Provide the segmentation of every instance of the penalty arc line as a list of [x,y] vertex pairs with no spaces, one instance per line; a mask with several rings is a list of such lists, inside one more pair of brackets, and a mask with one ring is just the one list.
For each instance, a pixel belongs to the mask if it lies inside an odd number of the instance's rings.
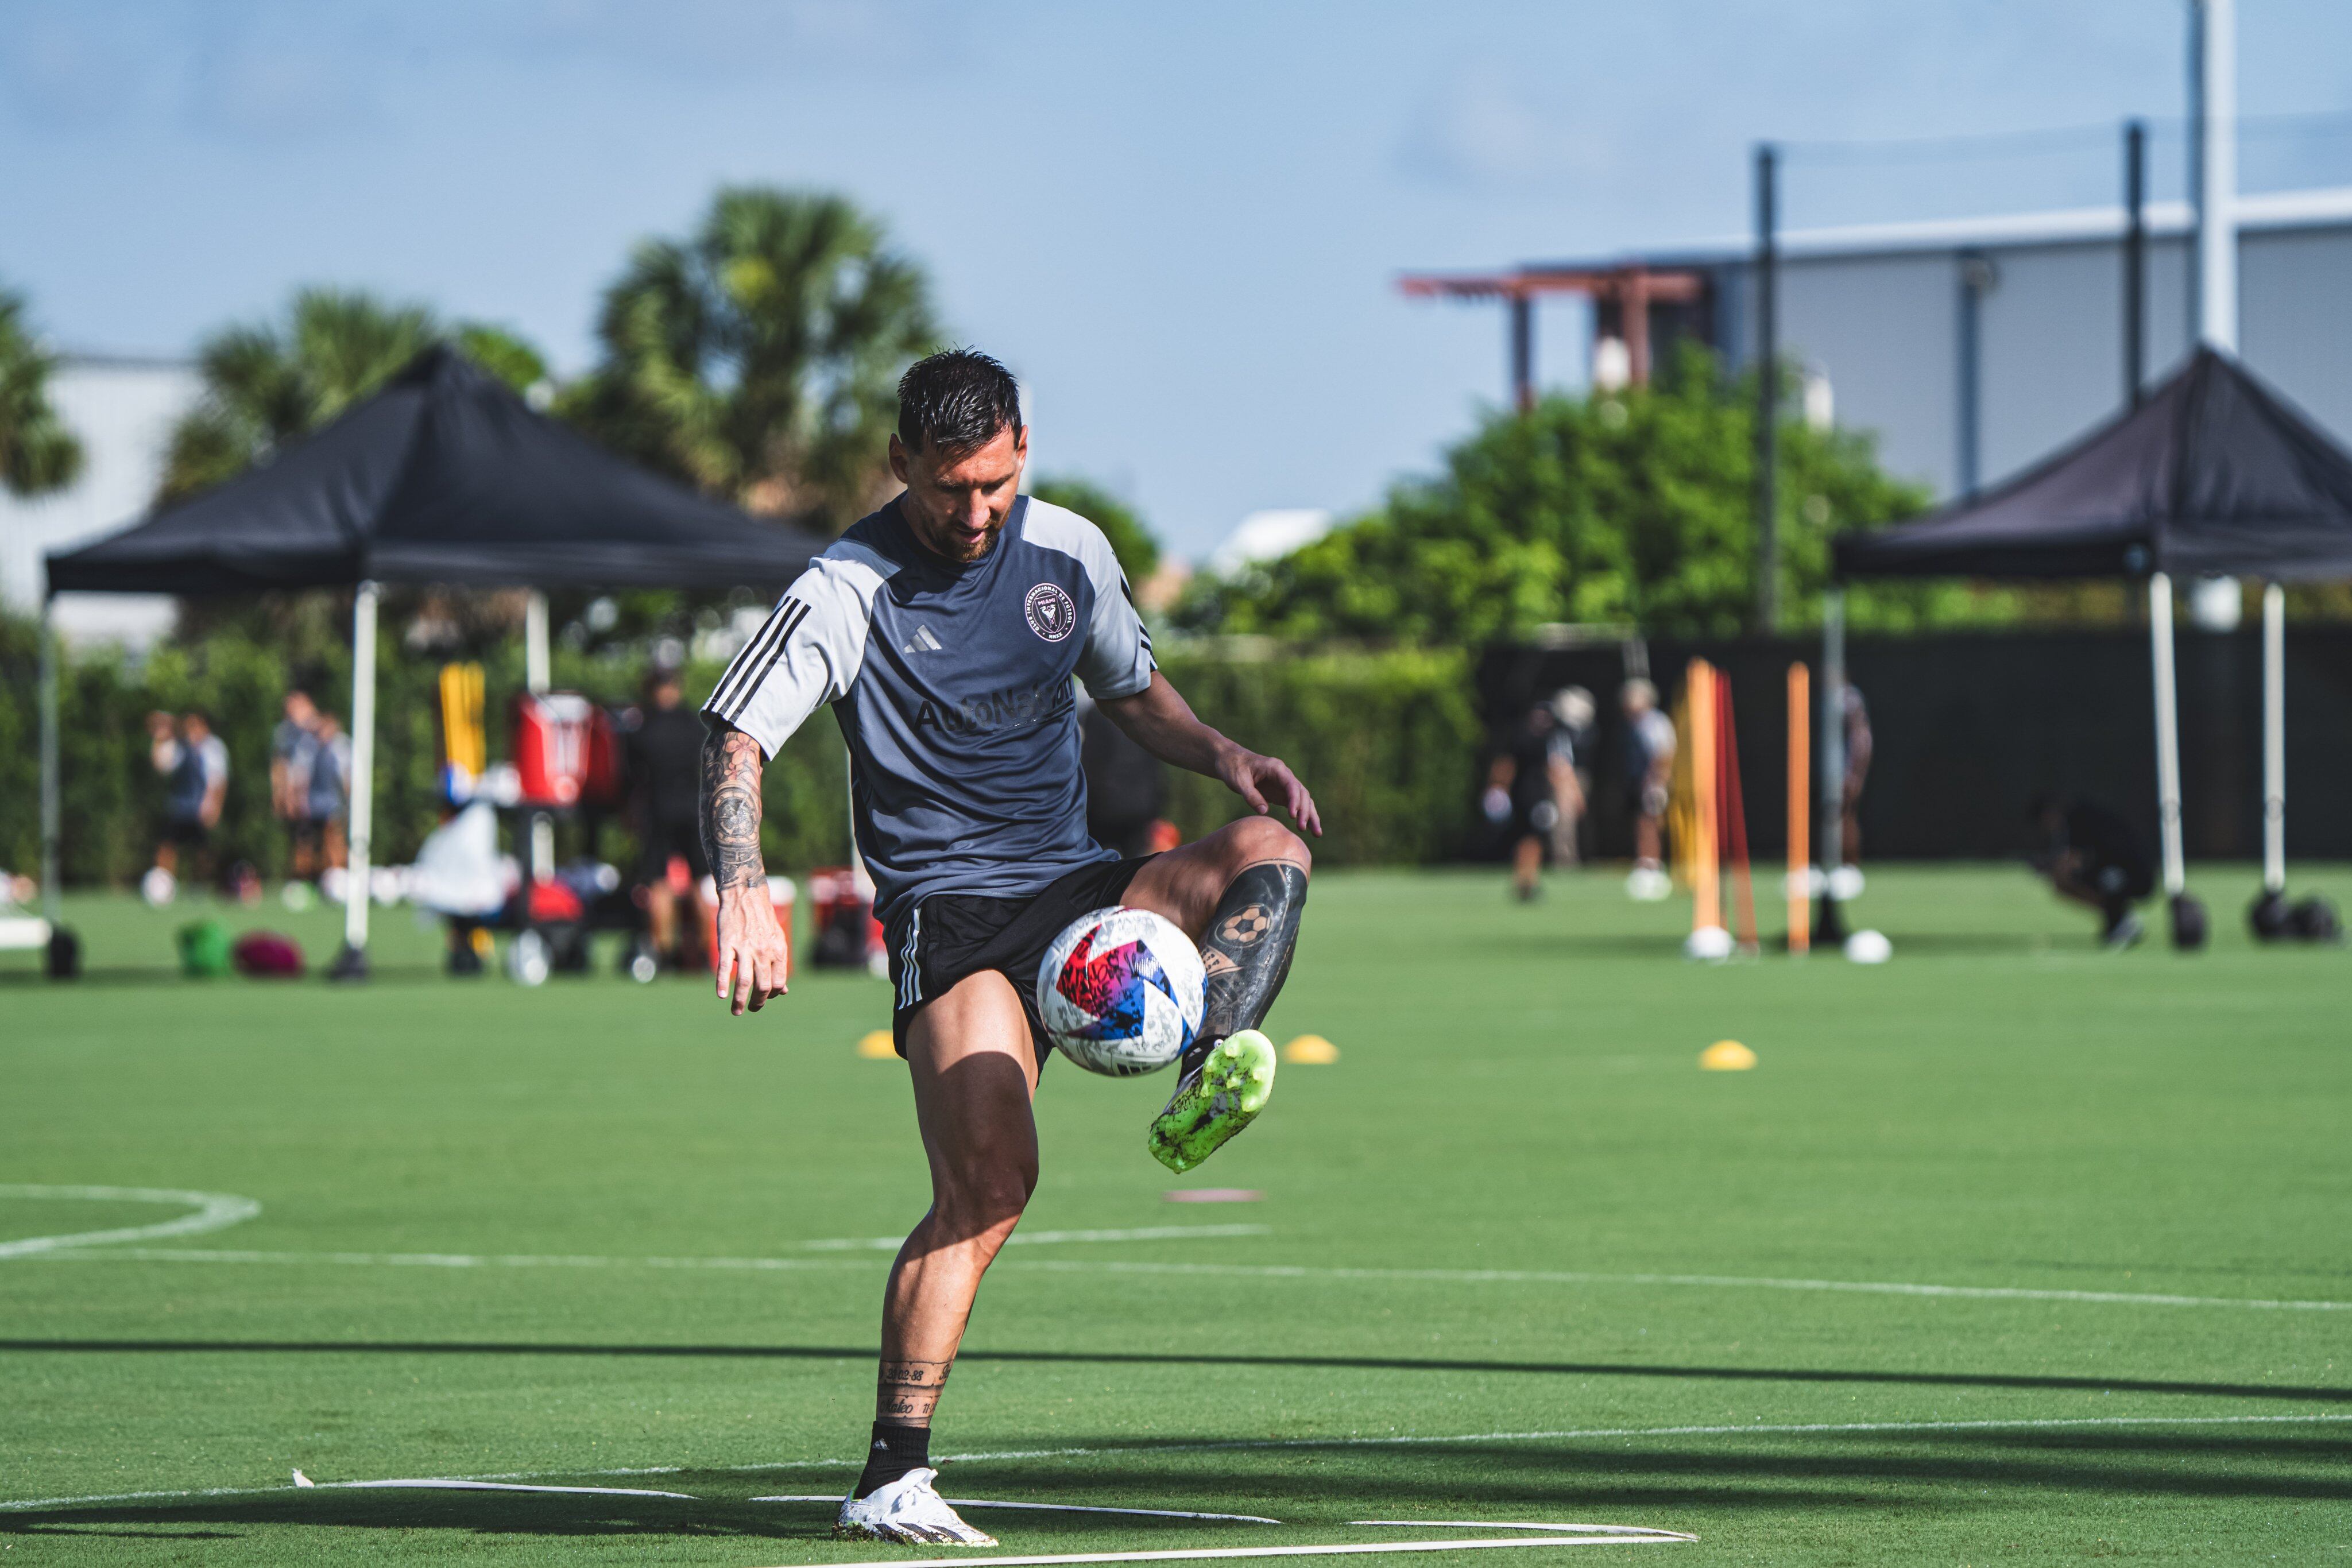
[[[1132,1444],[953,1454],[941,1458],[955,1462],[1093,1457],[1124,1453],[1159,1454],[1246,1450],[1433,1446],[1489,1442],[1562,1441],[1701,1436],[1789,1436],[1969,1431],[2341,1424],[2352,1421],[2352,1414],[2307,1414],[2213,1416],[2122,1416],[1882,1422],[1761,1424],[1564,1429],[1546,1431]],[[825,1458],[720,1466],[674,1465],[496,1472],[459,1479],[520,1480],[549,1475],[614,1477],[684,1474],[751,1474],[799,1469],[856,1469],[862,1458]],[[295,1490],[291,1486],[156,1490],[0,1500],[0,1511],[20,1511],[117,1502],[256,1496]]]
[[262,1206],[255,1200],[238,1196],[190,1190],[97,1186],[58,1186],[0,1184],[0,1199],[60,1200],[185,1205],[197,1211],[178,1218],[142,1226],[19,1239],[0,1243],[0,1260],[58,1255],[74,1249],[129,1241],[202,1234],[226,1228],[259,1215]]

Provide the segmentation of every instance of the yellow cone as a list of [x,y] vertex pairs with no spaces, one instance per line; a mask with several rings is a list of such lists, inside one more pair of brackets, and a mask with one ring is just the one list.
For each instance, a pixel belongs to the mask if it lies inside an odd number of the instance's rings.
[[1699,1055],[1699,1065],[1706,1071],[1745,1071],[1754,1068],[1758,1060],[1755,1051],[1738,1041],[1725,1039],[1713,1043]]
[[868,1059],[893,1059],[896,1055],[893,1033],[888,1030],[875,1030],[864,1035],[856,1047],[858,1057]]
[[1304,1034],[1294,1039],[1282,1049],[1281,1059],[1290,1063],[1322,1065],[1336,1063],[1339,1056],[1339,1049],[1326,1038],[1314,1034]]

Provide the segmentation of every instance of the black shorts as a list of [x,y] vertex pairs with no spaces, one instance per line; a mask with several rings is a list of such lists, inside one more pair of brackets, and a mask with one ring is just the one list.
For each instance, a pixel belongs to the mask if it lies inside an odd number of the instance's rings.
[[1147,856],[1086,866],[1062,876],[1034,895],[1011,898],[941,894],[927,897],[892,922],[886,935],[895,996],[892,1033],[898,1056],[905,1057],[910,1023],[922,1007],[972,974],[995,969],[1011,982],[1028,1019],[1034,1051],[1041,1070],[1050,1051],[1035,994],[1036,972],[1046,950],[1069,923],[1094,910],[1118,904],[1135,875],[1152,857]]
[[683,857],[695,882],[710,873],[697,820],[692,817],[656,818],[640,824],[640,852],[637,878],[640,886],[667,880],[669,861],[674,857]]
[[167,821],[166,836],[169,841],[181,850],[200,854],[209,847],[212,831],[200,819],[173,817]]

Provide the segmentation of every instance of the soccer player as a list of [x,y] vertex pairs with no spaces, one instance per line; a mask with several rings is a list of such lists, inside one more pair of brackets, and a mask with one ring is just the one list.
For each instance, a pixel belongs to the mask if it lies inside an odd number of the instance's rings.
[[[1046,1049],[1034,984],[1044,950],[1076,916],[1115,904],[1160,912],[1201,942],[1206,977],[1204,1022],[1146,1143],[1171,1170],[1190,1170],[1246,1125],[1266,1103],[1276,1064],[1260,1024],[1289,970],[1311,860],[1303,841],[1269,817],[1279,807],[1304,831],[1321,831],[1310,794],[1284,762],[1246,750],[1200,721],[1160,672],[1108,542],[1086,518],[1018,493],[1027,446],[1013,377],[987,355],[957,350],[924,359],[905,374],[889,460],[905,490],[818,557],[734,660],[708,701],[701,824],[718,889],[718,992],[738,1016],[784,992],[785,944],[766,893],[760,843],[762,764],[820,705],[830,705],[852,752],[856,838],[876,883],[896,990],[893,1036],[910,1070],[918,1122],[932,1176],[932,1206],[898,1253],[886,1287],[877,1409],[866,1466],[839,1515],[839,1533],[881,1540],[992,1545],[938,1497],[928,1448],[930,1421],[985,1270],[1015,1227],[1039,1176],[1033,1102]],[[1088,839],[1073,675],[1121,729],[1164,761],[1220,779],[1259,813],[1172,852],[1125,862]]]
[[2151,894],[2155,886],[2154,867],[2140,839],[2125,819],[2112,809],[2086,798],[2065,801],[2047,793],[2034,797],[2028,814],[2045,837],[2045,847],[2033,862],[2049,876],[2059,895],[2100,911],[2103,946],[2112,950],[2129,948],[2142,938],[2145,929],[2133,906]]

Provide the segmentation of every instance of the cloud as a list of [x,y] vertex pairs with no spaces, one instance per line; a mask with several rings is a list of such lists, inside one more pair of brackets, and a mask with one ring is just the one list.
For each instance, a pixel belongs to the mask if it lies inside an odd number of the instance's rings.
[[308,142],[349,133],[374,118],[376,103],[363,42],[351,37],[322,37],[313,30],[267,25],[227,22],[207,29],[197,47],[186,82],[185,111],[193,128],[218,136],[260,143]]
[[91,16],[79,8],[58,3],[28,3],[0,9],[0,93],[13,119],[50,129],[79,130],[110,121],[145,97],[152,86],[137,30],[126,16]]
[[1614,129],[1577,114],[1560,96],[1549,96],[1494,67],[1479,67],[1453,74],[1423,101],[1409,122],[1398,152],[1399,165],[1411,176],[1447,188],[1486,190],[1582,184],[1612,179],[1626,168],[1625,151]]
[[635,0],[530,0],[482,28],[495,47],[527,57],[583,59],[694,79],[746,78],[888,61],[926,62],[958,54],[965,38],[966,11],[943,0],[669,0],[656,6]]

